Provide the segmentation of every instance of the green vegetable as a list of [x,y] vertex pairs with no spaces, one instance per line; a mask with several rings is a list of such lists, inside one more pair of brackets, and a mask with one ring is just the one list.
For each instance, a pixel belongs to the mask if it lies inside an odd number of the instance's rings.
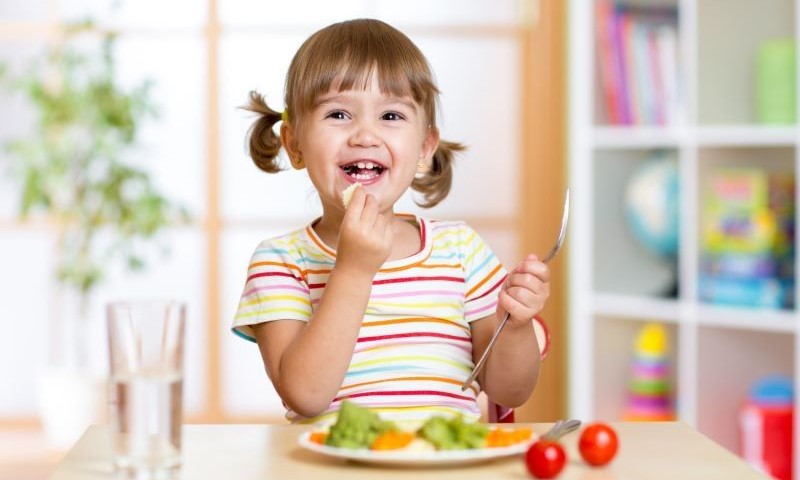
[[393,422],[382,421],[377,414],[368,409],[347,401],[343,401],[339,410],[336,423],[330,429],[325,441],[326,445],[338,447],[357,449],[362,448],[369,448],[377,436],[384,432],[398,429]]
[[465,422],[462,416],[457,416],[453,418],[449,419],[443,417],[437,416],[429,419],[419,430],[418,435],[433,444],[437,450],[456,450],[482,448],[489,429],[483,424]]

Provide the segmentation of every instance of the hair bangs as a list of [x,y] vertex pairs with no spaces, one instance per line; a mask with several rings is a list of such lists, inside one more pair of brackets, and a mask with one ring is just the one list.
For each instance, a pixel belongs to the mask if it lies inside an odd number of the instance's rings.
[[403,34],[387,25],[380,23],[355,20],[333,25],[318,32],[306,42],[296,56],[287,78],[286,103],[294,113],[306,113],[312,110],[320,97],[333,89],[340,91],[368,89],[375,75],[382,93],[400,97],[410,96],[426,112],[429,122],[435,123],[435,102],[438,92],[428,63],[419,49]]

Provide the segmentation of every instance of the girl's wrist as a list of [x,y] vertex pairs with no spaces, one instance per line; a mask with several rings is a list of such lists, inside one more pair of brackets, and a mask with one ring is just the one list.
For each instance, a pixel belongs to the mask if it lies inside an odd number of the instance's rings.
[[[505,328],[509,330],[519,330],[526,329],[532,326],[532,322],[535,316],[535,315],[527,319],[518,319],[513,316],[510,316]],[[497,325],[499,326],[500,322],[502,321],[502,317],[499,314],[497,317]]]
[[344,281],[353,284],[366,283],[371,286],[373,280],[376,272],[371,272],[367,269],[359,268],[359,267],[342,264],[337,263],[332,270],[330,276],[332,278],[340,278]]

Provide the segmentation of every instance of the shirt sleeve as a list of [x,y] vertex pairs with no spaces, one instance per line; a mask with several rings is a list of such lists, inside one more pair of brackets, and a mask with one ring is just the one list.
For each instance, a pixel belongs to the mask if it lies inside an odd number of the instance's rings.
[[462,234],[463,241],[462,260],[465,271],[466,288],[465,303],[465,321],[470,322],[491,315],[496,311],[499,293],[506,278],[507,272],[491,249],[475,230],[465,225]]
[[234,333],[250,341],[256,341],[252,325],[277,320],[286,319],[308,321],[312,314],[310,292],[304,277],[300,257],[294,248],[276,239],[270,239],[263,242],[257,247],[251,258],[247,273],[247,278],[233,322],[232,329]]

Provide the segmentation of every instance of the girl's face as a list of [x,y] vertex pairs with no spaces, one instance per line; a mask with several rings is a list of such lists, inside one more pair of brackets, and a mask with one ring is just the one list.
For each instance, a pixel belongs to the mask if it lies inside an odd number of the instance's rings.
[[420,161],[428,164],[438,144],[438,133],[430,127],[423,109],[409,97],[396,97],[381,92],[377,81],[374,76],[367,89],[338,92],[334,89],[320,97],[310,113],[304,116],[297,130],[287,125],[283,140],[291,157],[301,156],[309,175],[319,194],[326,214],[334,213],[343,214],[342,191],[355,182],[361,183],[366,192],[377,197],[382,212],[392,211],[394,205],[412,183]]

